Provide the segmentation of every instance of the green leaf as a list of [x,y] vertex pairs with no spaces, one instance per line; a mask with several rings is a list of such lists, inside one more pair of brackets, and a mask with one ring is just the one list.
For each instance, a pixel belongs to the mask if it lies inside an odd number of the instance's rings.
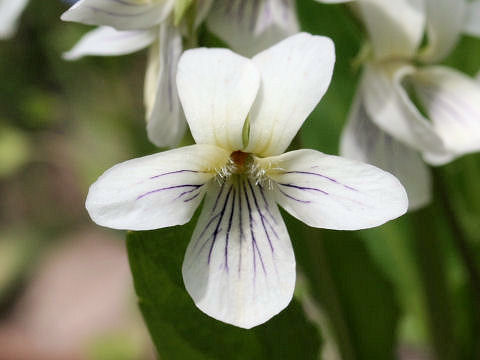
[[310,228],[291,217],[286,217],[290,229],[294,229],[296,234],[294,246],[298,263],[308,279],[311,293],[326,314],[343,360],[378,359],[395,359],[396,341],[396,331],[398,316],[398,308],[391,285],[386,280],[369,256],[362,241],[358,237],[358,233],[354,232],[332,231]]
[[141,310],[159,354],[164,359],[262,359],[266,358],[285,359],[317,359],[320,345],[318,333],[315,327],[307,321],[299,304],[294,300],[285,310],[265,324],[250,330],[237,328],[213,319],[198,310],[184,288],[181,272],[182,259],[193,230],[194,220],[187,225],[147,232],[130,232],[127,237],[128,254]]

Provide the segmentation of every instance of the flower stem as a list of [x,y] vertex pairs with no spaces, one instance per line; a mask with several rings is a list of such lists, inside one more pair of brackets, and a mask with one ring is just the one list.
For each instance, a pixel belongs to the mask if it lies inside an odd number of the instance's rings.
[[459,254],[467,272],[472,290],[474,293],[476,303],[480,305],[480,276],[471,250],[461,225],[456,216],[456,213],[453,204],[452,204],[448,195],[448,190],[439,169],[433,169],[435,186],[437,190],[437,195],[445,213],[448,224],[453,234],[453,243]]
[[[457,250],[461,261],[466,271],[474,302],[473,310],[473,326],[474,332],[478,335],[480,328],[480,313],[479,309],[480,303],[480,276],[472,250],[469,245],[467,237],[458,218],[454,207],[448,195],[448,187],[443,178],[440,169],[434,167],[433,172],[433,176],[436,195],[444,211],[447,222],[452,233],[453,244]],[[473,349],[475,358],[480,357],[480,343],[476,343]]]

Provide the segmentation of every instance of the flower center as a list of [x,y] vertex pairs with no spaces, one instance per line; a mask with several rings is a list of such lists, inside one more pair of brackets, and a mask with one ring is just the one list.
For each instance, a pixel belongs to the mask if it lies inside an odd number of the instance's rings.
[[236,182],[240,179],[248,178],[252,180],[257,184],[267,185],[270,186],[270,180],[268,173],[272,167],[269,162],[265,162],[251,154],[238,150],[231,153],[228,162],[222,167],[216,169],[217,179],[221,184],[225,181]]
[[251,162],[251,158],[249,154],[238,150],[239,151],[234,151],[230,156],[232,163],[232,173],[244,173],[246,169]]

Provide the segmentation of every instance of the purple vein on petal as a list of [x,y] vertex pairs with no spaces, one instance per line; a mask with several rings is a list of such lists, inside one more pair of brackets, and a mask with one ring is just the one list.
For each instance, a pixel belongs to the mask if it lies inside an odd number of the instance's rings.
[[214,205],[211,211],[211,213],[214,213],[216,209],[220,198],[223,192],[224,187],[225,183],[224,181],[221,186],[220,190],[214,203]]
[[[220,215],[220,213],[219,213],[212,217],[211,217],[209,221],[198,237],[196,238],[194,248],[195,249],[200,242],[200,241],[203,237],[207,231],[213,223]],[[203,249],[204,245],[208,242],[207,240],[203,246],[202,244],[202,247],[199,252]]]
[[253,219],[252,210],[245,182],[243,182],[242,185],[246,200],[249,217],[249,227],[252,240],[252,252],[253,256],[254,274],[254,280],[255,282],[256,274],[256,251],[257,251],[262,268],[265,275],[266,275],[266,269],[263,260],[262,255],[258,247],[253,226],[254,221]]
[[281,194],[288,198],[298,202],[306,204],[311,203],[311,201],[305,200],[303,200],[296,198],[291,195],[290,195],[284,191],[280,188],[278,188]]
[[325,195],[329,195],[330,194],[325,191],[317,188],[298,186],[300,185],[289,184],[279,183],[279,185],[286,187],[293,188],[304,191],[308,191],[309,190],[319,192]]
[[224,258],[225,256],[225,269],[228,273],[229,270],[228,261],[228,251],[230,235],[231,230],[233,222],[233,220],[235,209],[235,190],[233,190],[232,201],[231,210],[226,234],[225,245]]
[[232,185],[228,190],[223,207],[220,213],[220,216],[213,234],[213,236],[208,255],[208,264],[210,264],[211,259],[211,255],[217,239],[218,234],[221,232],[220,226],[223,220],[223,218],[225,214],[226,208],[228,204],[229,200],[232,190]]
[[[274,253],[274,248],[268,231],[265,224],[265,217],[262,212],[258,204],[258,201],[251,183],[249,180],[247,180],[252,196],[254,203],[255,206],[257,210],[266,236],[272,253]],[[278,239],[278,236],[275,232],[275,234]]]
[[346,188],[353,191],[358,191],[358,190],[352,187],[345,184],[341,183],[335,179],[322,174],[312,172],[302,171],[288,171],[283,173],[284,174],[293,174],[308,175],[317,176],[323,178],[336,184],[341,185]]
[[259,184],[260,185],[257,185],[260,190],[261,195],[265,205],[267,212],[270,216],[274,223],[277,224],[277,222],[275,218],[271,212],[270,209],[270,207],[266,199],[266,198],[263,187]]
[[140,195],[135,200],[139,200],[149,195],[163,191],[168,190],[170,190],[182,188],[186,188],[190,187],[195,188],[191,191],[188,191],[181,194],[180,196],[184,194],[189,193],[202,187],[205,184],[187,184],[183,185],[179,185],[166,187],[153,190]]
[[165,176],[174,174],[187,173],[199,173],[199,171],[184,169],[180,170],[172,171],[156,175],[150,177],[150,179],[154,179]]
[[242,252],[242,248],[244,239],[245,239],[243,231],[243,227],[242,214],[243,214],[242,209],[242,192],[238,189],[237,189],[239,205],[239,223],[240,235],[239,233],[240,238],[240,242],[239,247],[240,245],[239,256],[238,274],[239,278],[241,274]]

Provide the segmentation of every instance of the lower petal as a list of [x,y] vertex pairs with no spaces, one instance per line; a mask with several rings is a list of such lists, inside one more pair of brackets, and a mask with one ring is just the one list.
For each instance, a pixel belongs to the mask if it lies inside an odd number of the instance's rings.
[[232,182],[227,182],[222,185],[213,182],[209,187],[203,210],[186,253],[182,270],[185,286],[197,305],[202,311],[216,319],[239,327],[250,328],[263,323],[278,313],[288,305],[292,297],[295,283],[295,259],[288,233],[282,218],[270,192],[245,178],[239,178]]
[[90,187],[86,202],[86,207],[92,220],[100,225],[116,229],[139,230],[147,230],[183,224],[189,221],[202,199],[208,185],[214,175],[214,169],[221,167],[229,159],[229,154],[222,149],[208,145],[193,145],[131,160],[118,164],[107,171]]
[[378,226],[405,213],[408,206],[407,195],[404,188],[396,177],[374,166],[336,156],[327,155],[314,150],[297,150],[275,157],[268,158],[263,160],[270,163],[272,169],[268,175],[274,182],[277,203],[295,217],[309,225],[315,227],[339,230],[356,230]]
[[358,95],[351,111],[350,117],[342,134],[340,150],[341,156],[371,164],[391,173],[397,177],[405,188],[409,199],[409,210],[413,210],[424,206],[431,201],[431,185],[430,172],[418,152],[398,141],[383,131],[373,123],[366,112],[365,106]]

